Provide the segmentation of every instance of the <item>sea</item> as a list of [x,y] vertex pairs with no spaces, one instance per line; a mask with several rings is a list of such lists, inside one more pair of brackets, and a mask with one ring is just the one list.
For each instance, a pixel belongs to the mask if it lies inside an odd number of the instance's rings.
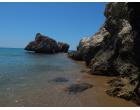
[[[87,68],[83,62],[75,61],[67,57],[66,53],[50,54],[43,54],[28,52],[21,48],[0,48],[0,106],[3,107],[25,107],[23,106],[30,107],[62,107],[67,106],[65,107],[98,106],[137,106],[131,102],[125,101],[119,98],[116,99],[105,94],[106,85],[106,81],[108,81],[108,78],[104,77],[88,75],[86,72]],[[85,83],[89,83],[93,85],[93,88],[87,90],[81,93],[75,94],[70,94],[66,92],[66,88],[73,84],[80,83],[81,81]],[[65,79],[61,81],[55,79]]]
[[[61,99],[66,95],[61,88],[63,88],[74,82],[79,76],[80,71],[82,68],[81,66],[73,61],[67,57],[67,55],[63,53],[50,55],[44,54],[36,54],[32,52],[28,52],[21,48],[0,48],[0,106],[54,106],[61,105],[59,100]],[[64,78],[69,81],[62,82],[56,81],[53,80],[57,78]],[[64,103],[62,102],[64,106]]]

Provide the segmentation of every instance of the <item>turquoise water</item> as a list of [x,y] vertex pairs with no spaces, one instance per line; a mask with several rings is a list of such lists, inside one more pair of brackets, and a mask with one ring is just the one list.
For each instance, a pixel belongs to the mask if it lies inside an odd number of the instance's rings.
[[[56,54],[52,55],[40,54],[36,54],[27,52],[23,49],[0,48],[0,106],[62,106],[67,106],[71,105],[76,106],[79,104],[74,97],[68,95],[60,88],[62,88],[72,83],[74,83],[81,73],[80,72],[82,68],[81,66],[70,59],[64,54]],[[53,79],[59,77],[63,77],[69,80],[67,81],[69,82],[61,83],[57,83],[52,81]],[[67,100],[74,98],[74,101],[73,101],[69,103],[69,101],[65,102],[66,98],[67,96]],[[58,101],[61,100],[61,103]]]

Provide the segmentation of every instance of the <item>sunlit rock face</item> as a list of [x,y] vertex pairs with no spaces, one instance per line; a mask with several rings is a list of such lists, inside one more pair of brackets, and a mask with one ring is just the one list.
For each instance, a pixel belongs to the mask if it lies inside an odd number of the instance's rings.
[[105,37],[109,37],[110,35],[108,31],[106,31],[106,30],[103,26],[98,33],[97,33],[93,36],[88,38],[84,38],[80,40],[79,45],[77,47],[77,51],[72,53],[71,51],[68,55],[72,58],[74,59],[78,59],[86,61],[86,64],[89,65],[91,60],[101,48],[103,40]]
[[[107,7],[106,8],[104,14],[106,18],[105,22],[99,31],[94,36],[87,38],[82,39],[79,44],[75,53],[80,55],[81,59],[85,61],[87,65],[91,68],[91,73],[93,74],[111,76],[116,76],[118,77],[114,80],[109,82],[110,86],[111,84],[111,89],[106,92],[111,95],[116,96],[122,97],[126,99],[133,99],[137,100],[137,102],[140,102],[140,101],[138,101],[140,95],[140,82],[139,84],[140,77],[139,73],[140,61],[140,11],[140,3],[110,3],[105,6]],[[75,58],[74,54],[71,58]]]
[[29,51],[33,51],[37,53],[54,53],[63,52],[67,52],[69,48],[69,45],[66,43],[58,42],[58,43],[53,39],[47,36],[45,36],[39,33],[37,33],[35,39],[35,41],[30,42],[25,48],[25,50]]

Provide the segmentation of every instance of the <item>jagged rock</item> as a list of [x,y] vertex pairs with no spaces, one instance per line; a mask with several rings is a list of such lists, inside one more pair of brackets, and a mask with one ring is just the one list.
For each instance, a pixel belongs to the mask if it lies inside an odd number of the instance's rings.
[[86,61],[86,64],[89,65],[91,60],[94,56],[100,49],[102,44],[102,42],[105,37],[109,37],[110,36],[108,32],[107,32],[105,28],[101,28],[100,31],[93,36],[89,38],[83,38],[82,41],[81,39],[77,48],[77,50],[78,51],[74,52],[73,51],[68,54],[70,57],[76,60],[82,60]]
[[89,65],[91,60],[95,55],[101,48],[103,39],[106,37],[109,37],[110,36],[108,32],[107,32],[105,28],[101,28],[100,31],[93,36],[89,38],[85,38],[81,40],[78,47],[77,48],[77,49],[80,54],[82,54],[83,58],[84,61],[85,59],[86,64]]
[[37,33],[35,39],[35,41],[30,42],[25,48],[25,50],[29,51],[33,51],[37,53],[54,53],[63,52],[67,52],[69,48],[69,45],[65,43],[59,42],[58,43],[53,39],[47,36],[42,35],[39,33]]
[[127,99],[137,99],[133,97],[140,97],[140,56],[140,24],[140,3],[124,3],[120,2],[122,3],[111,3],[107,4],[104,14],[106,18],[104,25],[101,28],[98,33],[97,33],[92,37],[84,39],[81,40],[77,49],[77,53],[81,55],[82,59],[83,60],[84,60],[91,69],[91,73],[93,74],[104,75],[112,75],[117,76],[118,81],[113,82],[109,84],[111,85],[111,89],[106,92],[109,94]]
[[60,52],[68,52],[69,46],[68,44],[60,42],[58,42],[58,47]]

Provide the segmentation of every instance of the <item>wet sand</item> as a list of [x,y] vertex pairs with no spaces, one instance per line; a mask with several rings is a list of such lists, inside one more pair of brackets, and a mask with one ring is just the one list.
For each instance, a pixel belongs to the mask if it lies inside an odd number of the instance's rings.
[[[130,101],[125,100],[117,97],[112,97],[106,94],[105,90],[110,87],[109,86],[106,82],[107,82],[113,78],[114,77],[109,77],[101,76],[91,75],[86,72],[87,71],[89,70],[85,65],[83,62],[75,62],[74,60],[74,63],[78,64],[80,67],[78,71],[76,71],[80,73],[75,73],[75,75],[73,74],[75,70],[71,71],[73,73],[71,73],[73,80],[72,82],[70,81],[62,83],[53,83],[55,84],[50,86],[51,89],[50,89],[47,94],[47,88],[42,88],[44,89],[40,90],[40,96],[39,98],[33,100],[38,100],[36,103],[36,101],[32,103],[32,106],[43,106],[67,107],[135,107],[139,106]],[[69,94],[64,91],[66,87],[70,86],[72,84],[76,84],[78,83],[85,83],[92,84],[93,86],[93,87],[84,91],[80,93],[74,94]],[[64,77],[66,77],[68,78],[66,74]],[[43,97],[44,95],[44,98],[40,98]],[[70,79],[70,76],[69,77]]]

